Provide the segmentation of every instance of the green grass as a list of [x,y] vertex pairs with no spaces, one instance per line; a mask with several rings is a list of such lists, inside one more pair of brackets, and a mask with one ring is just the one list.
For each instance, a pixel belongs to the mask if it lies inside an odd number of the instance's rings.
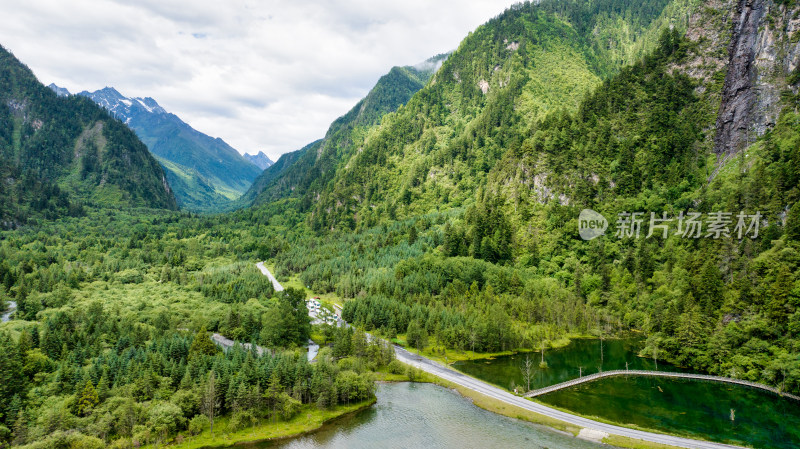
[[651,442],[615,435],[611,435],[603,439],[603,443],[614,446],[632,449],[679,449],[678,447],[674,446]]
[[[215,431],[213,436],[208,428],[200,434],[192,437],[184,437],[182,442],[174,442],[169,447],[177,449],[193,449],[218,446],[227,446],[239,443],[254,442],[298,436],[318,429],[327,422],[347,414],[353,413],[370,406],[375,403],[375,398],[355,404],[337,407],[329,410],[321,410],[313,406],[306,406],[299,414],[289,421],[264,424],[238,431],[232,432],[225,431],[229,420],[226,416],[215,421]],[[152,445],[147,447],[157,447]]]

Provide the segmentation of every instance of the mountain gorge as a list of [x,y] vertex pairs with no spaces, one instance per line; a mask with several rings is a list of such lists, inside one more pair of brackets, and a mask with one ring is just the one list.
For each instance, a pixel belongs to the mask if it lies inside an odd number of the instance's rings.
[[[800,7],[797,0],[545,0],[516,4],[466,35],[456,50],[416,65],[392,67],[354,107],[333,122],[323,137],[272,162],[262,153],[236,158],[232,148],[189,127],[150,98],[127,98],[112,88],[74,96],[55,85],[44,87],[25,66],[0,47],[0,332],[0,448],[216,447],[307,431],[333,416],[353,413],[382,399],[375,381],[453,380],[461,391],[492,411],[558,428],[565,441],[586,435],[587,415],[610,433],[597,444],[627,447],[765,447],[794,448],[800,435],[800,413],[785,393],[800,395]],[[663,377],[620,375],[557,391],[576,400],[560,405],[542,396],[533,403],[518,396],[543,384],[625,369],[630,361]],[[493,447],[506,445],[509,427],[499,426]],[[667,379],[664,372],[701,373],[695,379]],[[583,412],[572,406],[592,403],[611,414]],[[429,441],[429,435],[411,433],[393,441]],[[335,309],[348,326],[324,324]],[[653,419],[638,425],[627,418],[650,415],[635,407],[646,407]],[[403,402],[400,414],[428,413]],[[357,419],[342,432],[359,433],[364,423]],[[449,415],[434,397],[432,412]],[[728,378],[715,385],[704,374]]]
[[262,170],[221,139],[208,136],[194,129],[177,116],[166,111],[153,98],[127,98],[113,88],[107,87],[94,92],[83,91],[77,95],[88,97],[128,125],[137,135],[163,166],[180,207],[194,212],[212,212],[226,209],[247,190]]
[[40,83],[31,71],[4,48],[0,48],[0,153],[0,221],[5,228],[17,226],[32,218],[55,218],[59,216],[81,214],[82,204],[104,206],[138,206],[175,209],[176,203],[164,172],[132,132],[90,101],[76,97],[61,97]]
[[365,98],[360,101],[349,111],[331,124],[324,138],[314,142],[297,151],[283,155],[273,167],[264,171],[243,198],[246,204],[260,204],[289,196],[300,197],[312,189],[326,185],[335,173],[337,168],[352,154],[358,142],[363,141],[365,130],[379,123],[383,116],[394,111],[421,89],[449,55],[442,54],[431,58],[415,66],[393,67],[388,74],[381,77]]

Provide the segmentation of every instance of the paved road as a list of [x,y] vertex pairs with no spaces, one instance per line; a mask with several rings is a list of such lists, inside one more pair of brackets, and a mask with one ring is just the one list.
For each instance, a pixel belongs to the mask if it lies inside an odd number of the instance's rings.
[[264,262],[258,262],[256,265],[261,271],[264,275],[268,277],[271,282],[273,286],[275,291],[283,291],[284,288],[264,265]]
[[[429,359],[410,352],[394,344],[396,356],[398,360],[446,380],[503,402],[584,428],[637,439],[691,449],[707,449],[740,448],[736,446],[690,439],[636,430],[595,421],[557,410],[512,394],[504,390],[451,369]],[[265,275],[269,277],[278,292],[283,289],[260,261],[257,265]],[[367,333],[368,339],[373,337]]]
[[[275,291],[283,291],[284,288],[264,265],[264,262],[258,262],[256,265],[261,271],[271,282],[273,286]],[[309,339],[307,347],[308,351],[308,360],[313,361],[319,351],[319,346],[313,340]],[[310,313],[309,311],[309,315],[313,318],[311,319],[317,318]]]
[[15,301],[8,301],[9,307],[7,312],[3,314],[0,320],[0,322],[6,322],[10,320],[10,316],[13,314],[16,309],[17,305]]
[[655,433],[636,430],[595,421],[557,410],[512,394],[504,390],[451,369],[431,360],[395,346],[395,350],[398,360],[446,380],[503,402],[581,427],[617,435],[664,444],[692,449],[706,449],[739,448],[738,446],[702,441]]

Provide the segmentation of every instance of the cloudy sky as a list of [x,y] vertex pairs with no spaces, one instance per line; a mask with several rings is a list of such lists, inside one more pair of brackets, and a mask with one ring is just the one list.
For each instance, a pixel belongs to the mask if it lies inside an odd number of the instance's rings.
[[273,159],[323,136],[329,124],[355,104],[393,65],[412,65],[439,53],[455,49],[467,33],[513,4],[508,0],[348,0],[299,1],[283,0],[255,1],[235,0],[0,0],[0,43],[31,68],[45,85],[53,82],[74,92],[112,86],[128,97],[149,96],[200,131],[225,140],[241,152],[256,153],[261,149]]

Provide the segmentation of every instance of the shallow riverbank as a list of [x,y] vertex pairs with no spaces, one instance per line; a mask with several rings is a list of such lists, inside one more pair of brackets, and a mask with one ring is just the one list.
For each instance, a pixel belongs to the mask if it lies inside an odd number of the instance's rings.
[[305,407],[294,419],[284,422],[269,423],[234,432],[224,432],[228,422],[228,418],[219,419],[215,423],[215,432],[213,437],[207,428],[200,435],[189,437],[180,443],[173,441],[169,448],[179,449],[221,448],[235,446],[250,445],[298,437],[315,431],[336,420],[370,407],[376,402],[376,398],[372,399],[348,406],[339,406],[331,410],[320,410],[313,406]]

